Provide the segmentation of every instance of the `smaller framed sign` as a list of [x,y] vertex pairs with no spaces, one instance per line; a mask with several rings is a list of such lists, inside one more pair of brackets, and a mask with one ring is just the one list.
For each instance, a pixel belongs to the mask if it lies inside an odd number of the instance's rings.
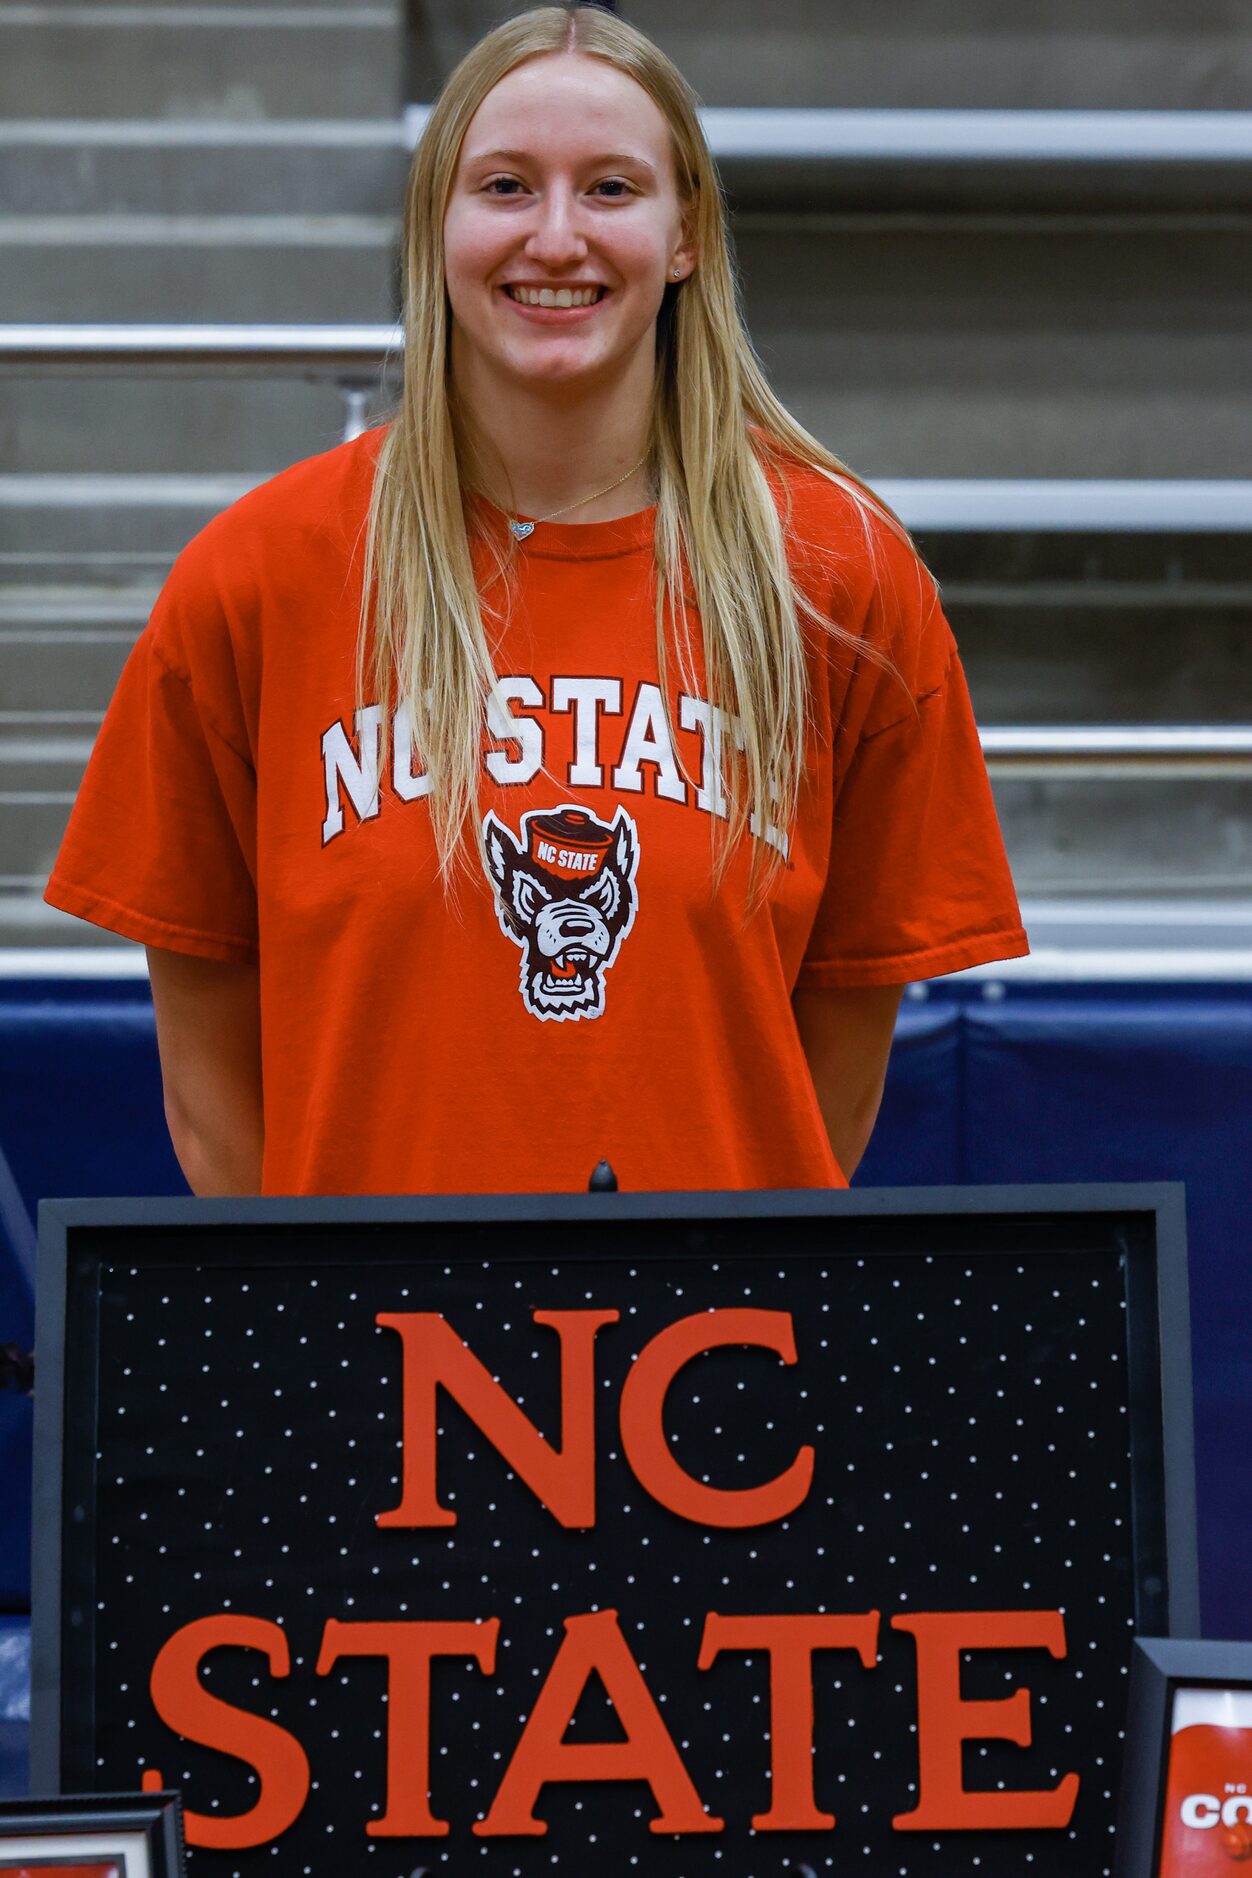
[[0,1874],[12,1878],[152,1878],[184,1878],[181,1802],[177,1792],[0,1800]]
[[1139,1638],[1133,1651],[1126,1747],[1117,1844],[1116,1878],[1229,1878],[1232,1866],[1252,1869],[1252,1644]]

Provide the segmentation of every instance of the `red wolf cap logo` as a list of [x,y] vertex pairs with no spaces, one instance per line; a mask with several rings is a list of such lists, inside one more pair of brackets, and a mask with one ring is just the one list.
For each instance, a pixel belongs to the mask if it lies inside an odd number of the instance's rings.
[[620,807],[611,826],[569,803],[553,811],[531,811],[521,816],[520,841],[489,811],[482,826],[502,931],[521,948],[520,989],[527,1010],[542,1021],[596,1018],[604,1011],[605,977],[633,923],[637,904],[638,833],[633,819]]

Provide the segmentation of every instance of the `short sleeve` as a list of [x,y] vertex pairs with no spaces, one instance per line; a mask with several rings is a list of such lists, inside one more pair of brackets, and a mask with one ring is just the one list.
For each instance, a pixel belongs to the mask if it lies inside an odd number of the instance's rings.
[[831,834],[827,876],[797,982],[802,986],[835,988],[906,983],[983,963],[1022,955],[1028,950],[963,671],[947,621],[932,590],[908,631],[889,631],[885,642],[900,653],[895,669],[860,667],[862,701],[851,686],[846,716],[836,731]]
[[94,748],[45,894],[48,903],[141,943],[211,959],[242,960],[256,955],[256,780],[228,635],[211,590],[196,581],[194,556],[177,565],[126,665]]

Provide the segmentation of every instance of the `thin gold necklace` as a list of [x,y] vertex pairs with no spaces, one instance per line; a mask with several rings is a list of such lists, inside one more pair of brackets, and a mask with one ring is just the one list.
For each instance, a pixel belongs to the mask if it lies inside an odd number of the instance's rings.
[[640,468],[647,459],[647,452],[643,457],[614,482],[603,489],[548,514],[530,521],[523,521],[516,517],[509,517],[509,526],[516,539],[523,540],[533,533],[536,526],[609,493],[621,485]]

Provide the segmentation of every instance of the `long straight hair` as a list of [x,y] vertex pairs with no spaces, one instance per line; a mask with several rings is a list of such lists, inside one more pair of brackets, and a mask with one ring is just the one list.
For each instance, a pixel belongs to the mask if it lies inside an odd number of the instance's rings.
[[[670,60],[642,33],[596,5],[551,5],[527,10],[487,33],[454,68],[434,105],[412,163],[405,199],[403,242],[405,359],[402,399],[379,450],[367,520],[358,661],[359,693],[381,702],[384,731],[393,709],[405,710],[430,781],[429,804],[445,890],[468,851],[484,856],[477,807],[486,711],[498,681],[486,623],[504,624],[512,591],[516,542],[489,527],[472,499],[479,455],[469,420],[456,406],[449,368],[450,316],[445,284],[443,225],[466,129],[487,92],[523,61],[568,50],[603,60],[634,79],[658,106],[670,129],[679,196],[697,247],[694,272],[666,288],[660,313],[646,464],[656,499],[653,547],[658,664],[668,713],[670,651],[689,690],[696,667],[683,597],[695,601],[708,701],[734,721],[719,743],[728,814],[713,862],[715,886],[744,830],[789,829],[795,816],[804,761],[810,695],[802,614],[824,638],[840,637],[863,656],[884,657],[816,610],[793,580],[785,546],[789,516],[784,465],[799,463],[826,476],[852,496],[872,554],[874,515],[908,543],[904,525],[855,473],[806,431],[774,396],[757,362],[742,314],[724,196],[700,122],[698,98]],[[749,901],[765,892],[782,860],[778,841],[752,840]],[[471,543],[486,545],[493,571],[478,584]],[[781,515],[767,468],[785,496]]]

